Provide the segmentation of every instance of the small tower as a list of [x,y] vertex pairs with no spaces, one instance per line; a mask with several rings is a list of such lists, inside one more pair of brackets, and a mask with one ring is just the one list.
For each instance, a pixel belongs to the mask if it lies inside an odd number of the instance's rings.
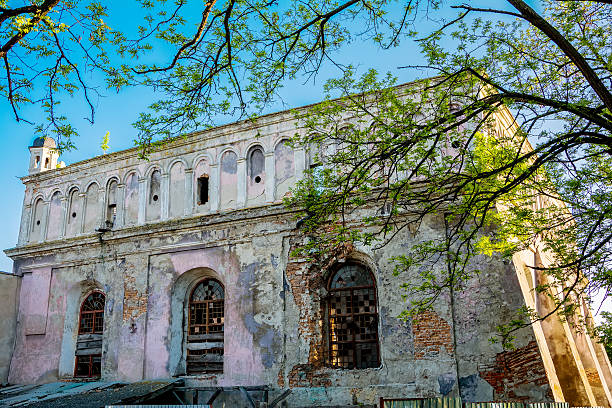
[[31,155],[29,169],[29,174],[40,173],[51,169],[55,169],[57,165],[59,154],[56,148],[57,147],[56,142],[53,138],[40,136],[35,139],[29,148]]

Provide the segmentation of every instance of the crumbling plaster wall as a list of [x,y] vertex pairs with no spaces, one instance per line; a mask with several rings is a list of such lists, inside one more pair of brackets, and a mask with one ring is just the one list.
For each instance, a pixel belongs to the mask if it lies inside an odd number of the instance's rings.
[[[417,283],[418,273],[410,271],[398,277],[393,276],[392,256],[405,252],[418,242],[440,236],[443,230],[443,222],[435,216],[425,220],[417,231],[400,233],[391,243],[375,251],[365,247],[348,247],[313,266],[309,261],[290,258],[286,271],[292,307],[287,308],[287,321],[298,320],[298,326],[291,325],[287,332],[287,360],[283,373],[279,373],[279,386],[295,387],[290,399],[296,406],[314,404],[333,386],[334,401],[340,405],[358,402],[375,403],[376,396],[395,397],[425,397],[461,395],[465,401],[516,400],[551,401],[550,390],[533,331],[527,328],[517,332],[516,351],[507,352],[498,344],[492,344],[489,340],[497,335],[496,326],[507,321],[522,304],[522,296],[513,266],[496,258],[478,257],[472,267],[481,271],[459,291],[443,294],[434,305],[433,310],[412,319],[403,320],[397,318],[406,306],[399,288],[401,283]],[[327,278],[326,266],[355,257],[371,267],[376,275],[379,313],[379,334],[381,349],[381,367],[363,370],[340,370],[326,367],[324,363],[325,341],[322,337],[320,324],[322,287]],[[300,237],[292,237],[290,247],[299,245]]]
[[18,305],[18,296],[20,285],[20,277],[0,271],[0,385],[7,383],[11,359],[13,352],[15,342],[16,326],[16,312]]
[[[365,247],[347,247],[316,264],[289,255],[302,239],[291,212],[279,205],[163,222],[107,233],[103,237],[59,242],[34,256],[16,260],[16,270],[26,274],[50,275],[48,307],[44,333],[25,335],[25,312],[20,309],[17,344],[11,376],[12,382],[43,382],[72,376],[79,304],[91,288],[102,289],[107,295],[103,349],[103,379],[126,380],[164,377],[181,374],[183,306],[173,298],[179,279],[199,271],[218,278],[226,287],[225,372],[221,375],[189,376],[187,380],[190,385],[250,385],[273,384],[281,388],[294,388],[289,400],[291,405],[373,403],[380,397],[457,395],[460,387],[465,400],[486,400],[503,398],[548,400],[548,386],[531,329],[520,332],[515,346],[528,359],[520,359],[488,341],[498,324],[522,303],[513,267],[493,258],[477,259],[481,273],[462,291],[454,293],[454,311],[449,296],[441,296],[431,312],[421,316],[416,322],[396,318],[405,308],[398,285],[419,278],[413,272],[394,278],[390,258],[420,241],[441,234],[441,220],[427,219],[416,232],[405,231],[386,247],[375,251]],[[371,267],[377,282],[381,367],[361,370],[342,370],[325,367],[320,320],[321,296],[329,265],[352,257]],[[43,309],[35,302],[35,310]],[[35,249],[23,248],[24,253]]]
[[[72,377],[79,305],[93,288],[106,293],[102,379],[127,381],[182,375],[185,371],[183,337],[185,290],[196,279],[213,276],[223,282],[226,292],[224,373],[220,375],[198,375],[186,377],[187,385],[270,385],[294,389],[288,401],[293,405],[376,403],[378,397],[420,397],[461,395],[466,402],[499,399],[548,400],[554,392],[555,379],[536,327],[517,332],[516,349],[508,352],[489,342],[497,325],[506,321],[525,300],[524,282],[513,266],[495,258],[477,258],[472,266],[481,272],[458,292],[443,294],[428,312],[415,319],[398,319],[405,306],[399,284],[420,279],[416,270],[395,278],[391,258],[420,242],[441,235],[444,225],[436,216],[425,219],[417,231],[405,230],[382,249],[348,246],[330,253],[316,263],[289,255],[305,239],[296,227],[292,212],[278,203],[304,170],[306,153],[286,147],[281,141],[295,132],[292,114],[284,113],[261,118],[256,125],[244,121],[180,140],[151,156],[150,164],[139,160],[134,150],[109,155],[24,179],[26,188],[19,246],[8,253],[15,261],[13,270],[24,278],[28,288],[21,292],[16,344],[10,376],[12,382],[43,382]],[[343,370],[326,367],[321,313],[325,282],[331,265],[353,258],[369,266],[376,278],[381,367],[358,370]],[[77,187],[81,213],[74,236],[66,238],[66,225],[47,218],[56,211],[47,213],[50,199],[58,187],[62,193],[61,208],[69,208],[68,193]],[[106,190],[110,179],[118,179],[117,204],[124,204],[131,194],[139,202],[118,207],[117,222],[112,231],[96,234],[82,228],[103,219]],[[260,145],[264,153],[264,203],[260,190],[248,186],[247,151]],[[224,207],[221,157],[230,148],[236,152],[235,177],[228,181],[232,198]],[[160,169],[158,213],[147,221],[150,187],[148,177],[156,167]],[[211,202],[197,206],[195,179],[203,172],[211,177]],[[40,196],[43,200],[39,240],[29,240],[32,208]],[[183,212],[172,204],[171,192],[184,192]],[[183,174],[169,170],[180,160]],[[128,190],[124,184],[134,174]]]

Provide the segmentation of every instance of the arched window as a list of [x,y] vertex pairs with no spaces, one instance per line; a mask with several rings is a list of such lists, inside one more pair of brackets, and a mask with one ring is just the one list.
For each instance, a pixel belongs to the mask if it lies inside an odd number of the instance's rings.
[[187,374],[200,373],[223,372],[224,310],[224,289],[219,281],[212,279],[206,279],[201,281],[195,286],[190,295],[188,305],[187,354]]
[[330,277],[328,287],[327,317],[329,342],[329,364],[335,367],[351,369],[358,369],[376,367],[380,365],[378,335],[378,316],[376,302],[376,288],[373,276],[367,268],[357,263],[349,263],[341,266]]
[[100,292],[92,292],[86,297],[81,306],[80,313],[77,343],[76,351],[75,372],[75,377],[95,378],[100,377],[101,373],[102,335],[103,331],[104,319],[105,295]]

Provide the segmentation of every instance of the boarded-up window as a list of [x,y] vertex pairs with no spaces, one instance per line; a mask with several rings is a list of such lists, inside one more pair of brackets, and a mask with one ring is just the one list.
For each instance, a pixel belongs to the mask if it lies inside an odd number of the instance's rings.
[[169,213],[170,217],[179,217],[184,215],[185,209],[185,174],[183,162],[177,162],[171,167],[169,179],[170,185],[170,195],[169,193],[170,206]]
[[221,174],[220,197],[221,197],[220,204],[220,208],[235,208],[237,197],[237,186],[238,182],[237,177],[237,156],[232,150],[224,153],[221,159]]
[[224,289],[219,281],[212,279],[205,279],[196,285],[189,297],[187,317],[188,324],[187,333],[187,373],[223,372],[224,336]]
[[104,319],[105,295],[97,291],[89,294],[83,302],[80,311],[76,355],[74,377],[96,378],[101,376],[101,370],[102,338],[103,333]]
[[138,220],[139,200],[139,184],[138,177],[135,173],[131,173],[126,180],[125,187],[124,210],[124,221],[125,225],[133,225],[137,224]]
[[67,218],[66,235],[67,237],[71,237],[76,235],[80,232],[81,214],[81,201],[78,189],[73,189],[69,195],[68,214]]
[[330,278],[328,286],[327,317],[327,328],[329,339],[329,364],[335,367],[351,369],[378,367],[380,363],[379,354],[378,331],[378,316],[376,302],[376,289],[373,277],[369,270],[360,264],[350,263],[339,268]]
[[146,221],[156,220],[160,218],[161,214],[161,172],[156,169],[151,174],[149,181],[149,188],[147,204],[146,217]]
[[59,238],[61,231],[61,227],[63,223],[61,201],[61,196],[60,192],[55,192],[50,200],[49,209],[49,214],[47,230],[47,240],[53,240]]

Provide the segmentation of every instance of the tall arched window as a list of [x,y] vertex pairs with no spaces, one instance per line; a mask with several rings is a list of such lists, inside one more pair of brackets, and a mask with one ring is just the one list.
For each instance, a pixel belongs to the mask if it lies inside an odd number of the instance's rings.
[[356,263],[347,263],[338,268],[330,277],[328,287],[327,317],[329,342],[329,364],[338,368],[356,369],[378,367],[380,363],[378,336],[378,316],[376,302],[376,287],[372,273],[365,267]]
[[104,319],[105,295],[97,291],[89,294],[82,303],[80,311],[79,326],[76,351],[75,372],[75,377],[95,378],[100,377],[101,373],[102,335],[103,331]]
[[190,295],[188,305],[187,354],[187,374],[200,373],[223,372],[224,336],[224,289],[220,282],[214,279],[206,279],[201,281],[195,286]]

